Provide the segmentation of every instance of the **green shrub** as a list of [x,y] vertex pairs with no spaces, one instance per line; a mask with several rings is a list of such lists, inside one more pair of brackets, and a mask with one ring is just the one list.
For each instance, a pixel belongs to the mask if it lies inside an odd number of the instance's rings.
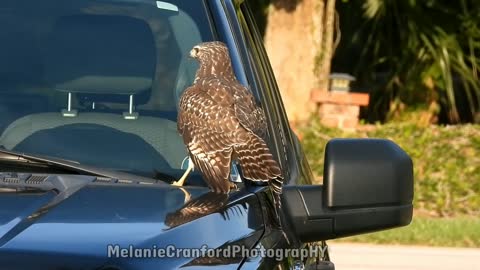
[[309,125],[300,130],[305,151],[315,175],[319,176],[323,175],[323,162],[324,148],[328,140],[332,138],[386,138],[392,140],[403,148],[413,158],[415,181],[415,203],[416,214],[432,216],[454,216],[460,214],[478,215],[480,211],[480,125],[437,126],[421,127],[415,124],[403,123],[392,123],[374,126],[365,131],[349,132],[323,127],[316,118]]
[[408,226],[395,229],[359,235],[333,240],[336,242],[357,242],[364,243],[387,244],[414,245],[440,246],[457,247],[471,247],[476,248],[480,247],[480,218],[474,217],[469,217],[459,216],[454,218],[439,218],[415,217],[410,225]]

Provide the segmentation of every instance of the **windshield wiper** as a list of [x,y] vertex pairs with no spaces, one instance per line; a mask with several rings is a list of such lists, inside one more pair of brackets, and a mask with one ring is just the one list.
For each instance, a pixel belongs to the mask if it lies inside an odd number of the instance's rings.
[[144,182],[165,183],[167,186],[167,183],[151,178],[123,172],[110,170],[87,165],[84,165],[74,161],[67,160],[48,157],[43,157],[7,150],[0,148],[0,162],[8,162],[17,164],[21,164],[24,166],[44,166],[48,168],[64,170],[68,172],[72,172],[78,174],[82,174],[94,176],[98,176],[107,178],[135,180]]

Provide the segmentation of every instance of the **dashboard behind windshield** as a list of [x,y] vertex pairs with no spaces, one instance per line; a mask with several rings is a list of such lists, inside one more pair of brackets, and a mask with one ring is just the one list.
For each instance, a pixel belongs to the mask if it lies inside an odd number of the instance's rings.
[[178,172],[187,154],[176,128],[177,106],[180,93],[193,82],[197,63],[187,56],[192,47],[200,42],[213,40],[213,34],[203,1],[103,0],[79,0],[11,1],[0,1],[0,147],[10,150],[77,161],[84,164],[139,174],[153,178],[158,173]]

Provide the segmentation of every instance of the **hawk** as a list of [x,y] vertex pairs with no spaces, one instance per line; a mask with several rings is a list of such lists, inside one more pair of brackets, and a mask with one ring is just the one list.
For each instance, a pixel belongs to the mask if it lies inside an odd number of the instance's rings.
[[[240,166],[243,177],[252,181],[268,182],[273,192],[275,201],[279,205],[283,179],[280,167],[272,155],[263,138],[267,130],[266,118],[263,109],[257,105],[253,96],[243,85],[238,82],[234,74],[228,50],[224,43],[216,41],[200,43],[190,51],[190,56],[200,62],[193,84],[184,91],[180,98],[179,110],[177,124],[178,131],[182,137],[195,168],[199,170],[211,190],[218,193],[228,193],[231,187],[230,176],[232,160],[237,160]],[[189,168],[182,178],[173,184],[182,185],[191,168]]]

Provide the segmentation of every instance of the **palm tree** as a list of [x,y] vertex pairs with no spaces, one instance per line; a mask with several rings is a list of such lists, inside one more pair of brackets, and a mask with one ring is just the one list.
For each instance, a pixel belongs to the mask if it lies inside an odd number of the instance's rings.
[[352,9],[359,8],[363,11],[362,25],[355,32],[352,39],[353,43],[361,44],[362,49],[355,71],[356,76],[372,79],[379,71],[386,71],[386,79],[382,86],[382,90],[373,95],[372,100],[377,101],[374,108],[387,104],[392,112],[399,102],[409,105],[427,104],[432,113],[438,114],[438,104],[442,105],[448,109],[448,121],[455,124],[461,121],[459,113],[460,108],[458,101],[459,93],[463,91],[471,118],[480,109],[480,83],[478,79],[478,67],[480,63],[480,1],[474,0],[451,1],[447,0],[365,0],[358,7],[360,1],[352,1],[348,3]]

